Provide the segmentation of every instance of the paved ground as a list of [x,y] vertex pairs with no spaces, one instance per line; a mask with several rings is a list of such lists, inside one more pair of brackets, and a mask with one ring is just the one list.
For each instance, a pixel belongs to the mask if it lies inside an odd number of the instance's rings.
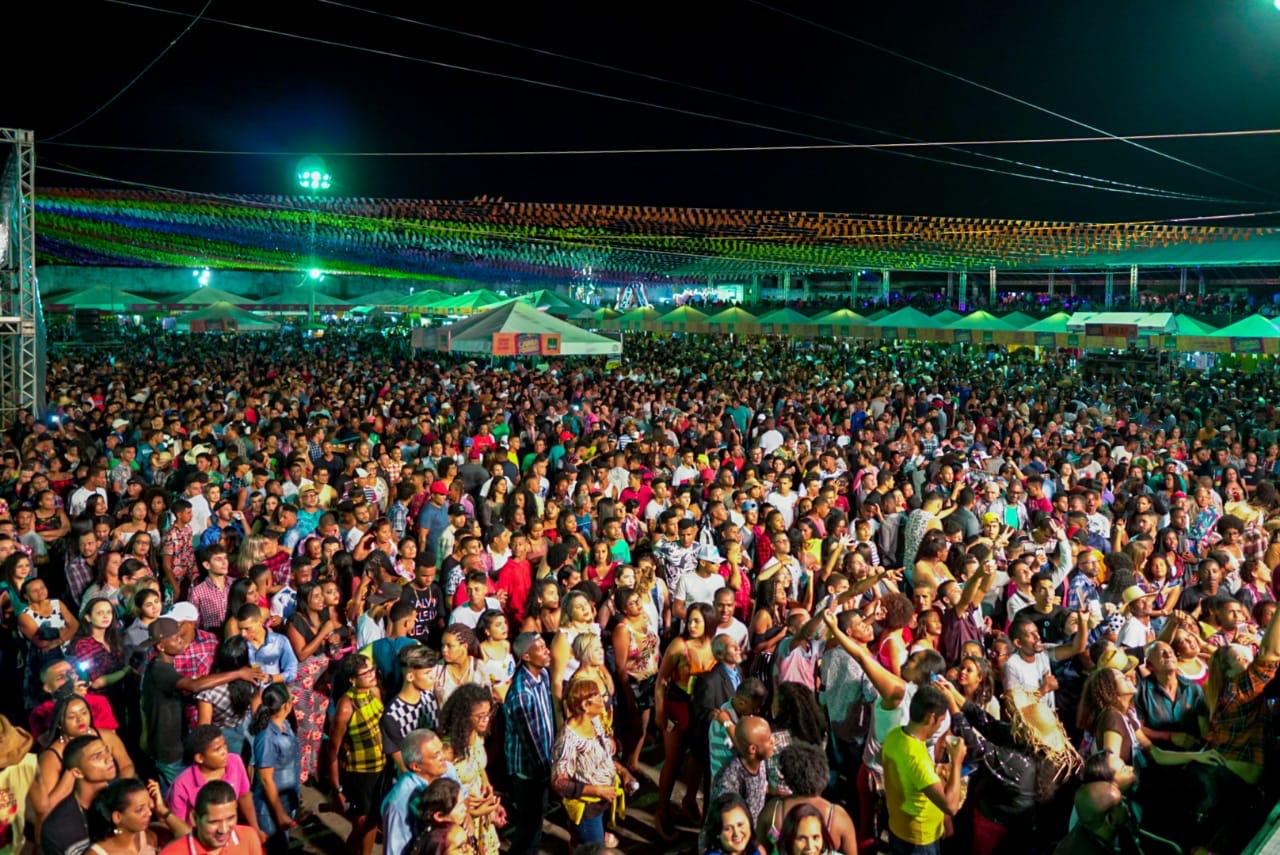
[[[655,749],[645,754],[644,770],[649,780],[641,777],[642,788],[636,796],[628,800],[626,820],[613,832],[619,836],[622,851],[630,853],[683,853],[696,851],[696,831],[690,826],[677,826],[681,837],[674,843],[664,842],[654,829],[653,812],[657,804],[656,784],[659,770],[647,762],[661,758]],[[313,788],[303,787],[303,806],[315,815],[305,823],[301,833],[295,832],[293,851],[310,855],[353,855],[344,844],[351,826],[344,818],[323,808],[328,799]],[[553,807],[544,825],[543,851],[556,855],[568,852],[568,836],[563,812],[552,801]],[[677,783],[675,799],[678,805],[684,788]],[[374,851],[381,854],[381,845]]]

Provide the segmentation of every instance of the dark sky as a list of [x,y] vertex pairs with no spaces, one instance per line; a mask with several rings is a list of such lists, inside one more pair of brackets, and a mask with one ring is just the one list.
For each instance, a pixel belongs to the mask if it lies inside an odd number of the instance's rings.
[[[124,97],[62,140],[98,144],[249,149],[477,150],[756,145],[813,142],[803,137],[668,112],[201,22]],[[1280,136],[1153,143],[1161,150],[1266,189],[1258,191],[1118,143],[1005,147],[983,151],[1061,169],[1189,193],[1252,201],[1222,204],[1124,195],[1035,182],[866,151],[419,159],[331,159],[342,195],[465,198],[483,194],[521,200],[1104,220],[1160,218],[1280,208]],[[1098,0],[986,3],[773,3],[1115,133],[1176,132],[1280,126],[1280,13],[1270,0]],[[1090,132],[740,0],[626,3],[455,3],[354,0],[357,4],[876,128],[930,140],[1073,135]],[[885,142],[883,135],[367,15],[309,0],[214,0],[209,16],[583,88],[850,142]],[[117,90],[183,28],[185,19],[94,0],[73,4],[31,4],[30,83],[12,63],[0,124],[34,128],[42,139],[83,118]],[[67,163],[119,177],[212,192],[289,193],[296,159],[118,153],[43,146],[40,164]],[[142,0],[193,14],[198,0]],[[84,185],[85,181],[45,172],[41,185]],[[954,152],[929,150],[929,156],[984,163]]]

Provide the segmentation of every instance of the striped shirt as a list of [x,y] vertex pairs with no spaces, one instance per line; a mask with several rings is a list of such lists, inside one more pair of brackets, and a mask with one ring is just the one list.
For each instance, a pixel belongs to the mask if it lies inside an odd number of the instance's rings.
[[509,771],[513,775],[528,780],[548,776],[551,766],[555,727],[550,695],[550,675],[547,668],[536,675],[523,664],[515,674],[503,705],[506,726],[505,743]]

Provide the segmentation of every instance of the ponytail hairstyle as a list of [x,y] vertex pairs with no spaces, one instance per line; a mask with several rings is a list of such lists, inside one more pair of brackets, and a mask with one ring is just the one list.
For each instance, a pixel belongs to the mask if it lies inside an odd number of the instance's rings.
[[289,690],[281,683],[272,683],[263,690],[261,703],[254,715],[249,729],[251,734],[255,735],[265,730],[271,718],[279,712],[290,700]]

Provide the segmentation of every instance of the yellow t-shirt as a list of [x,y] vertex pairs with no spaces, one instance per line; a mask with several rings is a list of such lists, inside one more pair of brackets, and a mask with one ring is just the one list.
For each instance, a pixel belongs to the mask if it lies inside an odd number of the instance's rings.
[[926,744],[906,733],[904,727],[900,726],[890,731],[884,742],[881,755],[890,829],[895,836],[907,842],[919,845],[927,845],[940,840],[944,832],[944,814],[923,791],[941,780],[937,773]]

